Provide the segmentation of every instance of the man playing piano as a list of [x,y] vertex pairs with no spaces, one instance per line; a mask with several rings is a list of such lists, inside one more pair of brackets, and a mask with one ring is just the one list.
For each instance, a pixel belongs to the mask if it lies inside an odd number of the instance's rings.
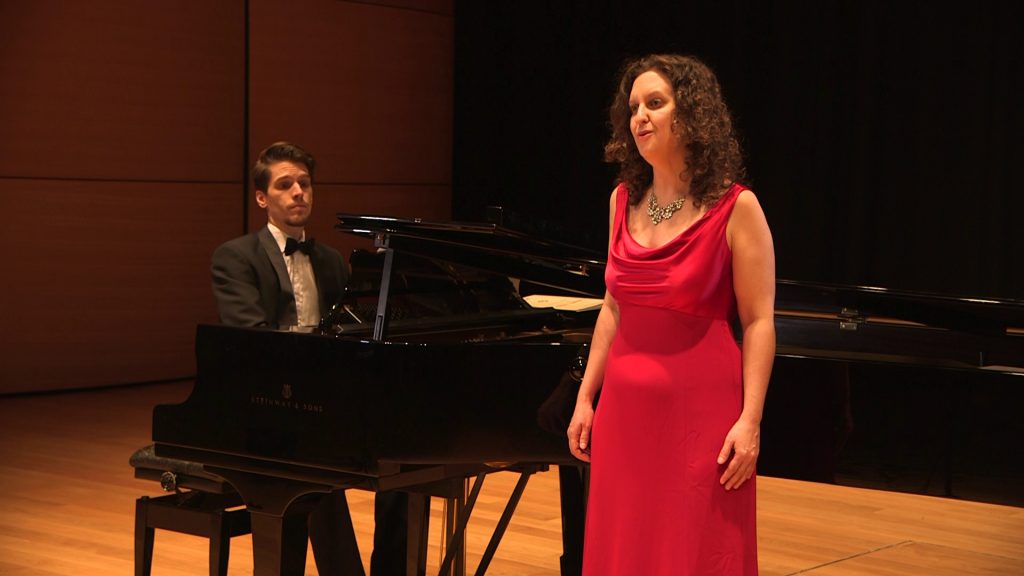
[[214,251],[212,262],[213,287],[221,321],[230,325],[287,329],[316,326],[322,314],[341,297],[348,279],[348,270],[340,254],[332,248],[306,239],[304,229],[312,210],[312,181],[315,164],[313,157],[294,144],[279,142],[261,152],[252,171],[257,204],[267,211],[268,223],[256,232],[227,242]]
[[[268,224],[255,232],[229,241],[217,248],[212,257],[213,288],[221,321],[228,325],[277,329],[308,329],[316,326],[322,314],[341,298],[348,279],[348,269],[340,254],[334,249],[306,238],[304,228],[311,215],[313,196],[312,183],[315,167],[314,157],[298,146],[285,142],[276,142],[261,152],[252,170],[257,204],[267,211]],[[309,534],[318,571],[322,576],[364,575],[344,492],[336,491],[324,497],[309,517]],[[370,573],[377,576],[405,573],[405,529],[402,512],[407,504],[400,494],[386,493],[378,496],[376,506],[380,527],[376,534]]]

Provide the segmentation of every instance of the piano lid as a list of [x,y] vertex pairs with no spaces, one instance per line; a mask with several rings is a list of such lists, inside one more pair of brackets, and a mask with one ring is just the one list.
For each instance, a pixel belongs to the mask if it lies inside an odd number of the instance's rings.
[[1024,331],[1024,301],[1003,299],[959,297],[922,292],[904,291],[878,287],[824,284],[779,279],[777,283],[776,310],[832,314],[854,322],[869,321],[887,322],[895,320],[938,328],[987,336],[1006,336]]
[[779,280],[777,284],[776,315],[777,348],[780,354],[801,356],[965,369],[984,369],[1024,375],[1024,301],[955,297],[874,287],[831,285]]
[[[954,367],[990,368],[1004,366],[1019,372],[1024,363],[1024,301],[958,297],[853,285],[834,285],[779,279],[777,283],[776,322],[779,349],[810,356],[889,361],[917,364],[948,364]],[[449,261],[594,297],[604,296],[604,255],[568,244],[545,240],[493,223],[432,222],[375,216],[339,214],[336,229],[374,239],[376,244],[431,258]]]
[[341,231],[373,239],[376,245],[420,256],[453,262],[571,292],[601,298],[604,294],[604,254],[586,248],[536,237],[494,223],[436,222],[419,219],[403,219],[381,216],[338,213],[336,228]]

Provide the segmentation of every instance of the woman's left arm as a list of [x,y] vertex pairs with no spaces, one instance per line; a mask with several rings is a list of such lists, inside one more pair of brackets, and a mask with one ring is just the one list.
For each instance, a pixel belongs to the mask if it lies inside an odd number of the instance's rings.
[[775,282],[775,262],[772,236],[762,209],[752,191],[743,191],[738,198],[727,227],[727,240],[732,251],[734,287],[743,334],[742,351],[743,408],[740,416],[727,435],[718,458],[718,464],[729,463],[719,482],[728,490],[738,488],[754,474],[760,446],[760,425],[765,397],[772,368],[776,346],[774,316]]

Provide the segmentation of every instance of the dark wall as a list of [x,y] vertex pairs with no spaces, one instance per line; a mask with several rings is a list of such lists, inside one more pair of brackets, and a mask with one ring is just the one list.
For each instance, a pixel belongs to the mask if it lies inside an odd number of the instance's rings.
[[1013,169],[1024,164],[1019,90],[1024,64],[1016,30],[1019,20],[1011,3],[982,1],[943,12],[934,3],[659,2],[645,4],[577,1],[458,2],[456,6],[454,184],[454,211],[457,218],[475,219],[484,205],[497,203],[532,217],[555,221],[569,229],[571,237],[600,249],[606,244],[608,195],[614,183],[614,169],[600,160],[607,133],[607,109],[617,70],[625,58],[654,51],[696,54],[716,70],[742,136],[751,184],[763,204],[775,236],[779,278],[868,285],[951,294],[1024,299],[1024,236],[1017,229],[1024,202],[1014,189]]

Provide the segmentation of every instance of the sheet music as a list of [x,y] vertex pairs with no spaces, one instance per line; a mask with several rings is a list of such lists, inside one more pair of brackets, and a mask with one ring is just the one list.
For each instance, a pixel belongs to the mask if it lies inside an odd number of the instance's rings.
[[525,296],[524,299],[529,305],[535,308],[544,308],[548,307],[560,310],[578,312],[593,310],[597,310],[601,308],[603,300],[598,298],[591,298],[583,297],[536,294]]

